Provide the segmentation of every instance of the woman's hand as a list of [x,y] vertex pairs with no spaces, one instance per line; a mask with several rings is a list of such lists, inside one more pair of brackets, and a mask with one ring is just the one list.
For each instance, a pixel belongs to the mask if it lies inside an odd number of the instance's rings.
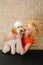
[[17,39],[21,39],[20,33],[17,34]]

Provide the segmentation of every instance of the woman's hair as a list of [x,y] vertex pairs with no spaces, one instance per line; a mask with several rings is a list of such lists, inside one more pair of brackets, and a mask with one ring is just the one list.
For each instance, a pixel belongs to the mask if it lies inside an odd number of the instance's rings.
[[26,23],[26,25],[31,24],[33,25],[32,34],[32,36],[36,37],[37,35],[38,37],[39,30],[38,25],[37,25],[35,20],[28,20]]

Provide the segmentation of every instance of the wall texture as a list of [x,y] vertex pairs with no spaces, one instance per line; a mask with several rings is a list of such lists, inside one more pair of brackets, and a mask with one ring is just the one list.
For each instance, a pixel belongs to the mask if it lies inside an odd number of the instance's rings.
[[40,29],[40,33],[39,37],[37,37],[36,41],[35,39],[35,44],[32,44],[34,45],[30,48],[33,49],[40,49],[38,50],[42,49],[43,51],[43,0],[0,0],[0,49],[2,49],[4,42],[4,36],[7,34],[9,34],[10,29],[14,22],[17,20],[24,22],[25,22],[30,19],[34,19],[38,22],[36,23],[39,23]]

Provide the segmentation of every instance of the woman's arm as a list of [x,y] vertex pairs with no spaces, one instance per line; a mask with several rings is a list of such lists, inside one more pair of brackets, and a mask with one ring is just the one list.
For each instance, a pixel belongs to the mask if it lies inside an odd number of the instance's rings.
[[23,47],[20,35],[18,35],[18,41],[19,49],[20,55],[22,55],[26,53],[30,48],[30,46],[33,44],[27,43],[25,47]]

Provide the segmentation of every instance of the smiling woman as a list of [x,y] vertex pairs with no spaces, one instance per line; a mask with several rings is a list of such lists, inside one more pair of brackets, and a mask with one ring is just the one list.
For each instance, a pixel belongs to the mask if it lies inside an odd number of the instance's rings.
[[[26,25],[24,29],[25,29],[24,34],[24,35],[21,39],[20,32],[17,37],[18,41],[19,51],[20,55],[21,55],[25,54],[29,49],[30,51],[30,48],[34,42],[34,37],[32,36],[36,35],[35,36],[38,35],[39,31],[39,30],[36,24],[34,23],[37,21],[33,20],[29,20],[27,25]],[[30,23],[29,24],[29,22],[30,22]],[[34,24],[34,25],[33,26],[33,24]],[[37,29],[36,30],[36,28],[37,28]],[[34,31],[34,32],[33,33],[33,31]],[[36,34],[36,33],[37,33],[38,34]]]

